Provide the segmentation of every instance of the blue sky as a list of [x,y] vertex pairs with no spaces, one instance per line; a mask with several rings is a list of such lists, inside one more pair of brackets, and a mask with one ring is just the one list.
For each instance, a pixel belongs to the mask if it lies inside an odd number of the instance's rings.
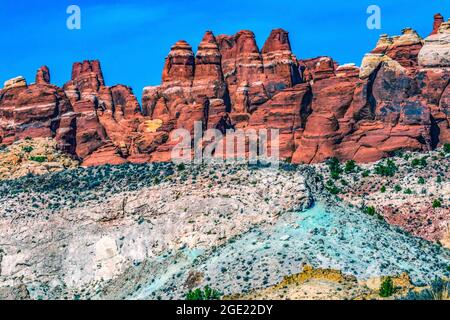
[[[424,37],[431,31],[433,14],[441,12],[446,18],[450,17],[450,0],[356,0],[316,0],[312,1],[262,0],[253,1],[241,0],[208,1],[200,0],[145,1],[141,0],[115,1],[60,0],[27,2],[21,1],[0,0],[0,28],[1,32],[0,63],[0,83],[19,74],[25,76],[28,82],[34,82],[35,70],[44,63],[50,67],[53,84],[62,85],[69,79],[73,62],[88,59],[100,59],[107,84],[112,85],[120,83],[131,86],[139,99],[143,86],[159,84],[164,60],[173,43],[181,39],[186,40],[196,49],[205,31],[210,29],[216,34],[233,34],[242,29],[248,29],[255,32],[260,48],[272,29],[281,27],[289,31],[294,53],[301,59],[323,55],[331,55],[340,63],[355,62],[358,66],[364,54],[373,48],[380,34],[387,33],[392,35],[399,34],[404,27],[413,27]],[[381,7],[382,30],[370,30],[366,27],[367,7],[373,3]],[[66,29],[67,7],[73,3],[81,8],[82,30],[70,30]]]

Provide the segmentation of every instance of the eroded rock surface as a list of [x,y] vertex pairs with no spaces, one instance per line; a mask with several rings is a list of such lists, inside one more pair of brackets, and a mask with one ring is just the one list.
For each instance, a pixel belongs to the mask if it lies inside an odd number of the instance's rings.
[[[300,273],[305,263],[316,268],[339,270],[343,277],[367,281],[375,277],[408,273],[414,285],[424,285],[438,276],[443,276],[450,261],[449,251],[432,243],[413,237],[357,209],[347,208],[318,191],[324,186],[311,167],[288,167],[275,168],[208,166],[186,168],[170,164],[120,165],[71,170],[34,177],[28,176],[18,180],[0,182],[0,234],[2,241],[0,245],[1,268],[0,279],[0,297],[43,299],[180,299],[191,289],[208,285],[227,295],[234,295],[275,286],[286,277]],[[353,294],[367,290],[358,285]]]
[[[399,36],[382,35],[375,48],[364,57],[360,67],[350,63],[340,65],[330,57],[319,57],[311,59],[298,59],[292,51],[288,32],[278,28],[271,32],[262,48],[258,48],[253,32],[244,29],[233,35],[215,35],[210,31],[206,32],[196,51],[186,41],[180,40],[173,45],[164,64],[161,85],[145,87],[141,107],[131,89],[125,85],[107,86],[98,60],[74,63],[71,78],[62,89],[50,84],[50,70],[44,66],[38,70],[35,84],[28,85],[22,76],[6,82],[0,93],[0,143],[9,144],[26,137],[47,137],[56,139],[60,149],[77,157],[86,165],[133,163],[170,161],[172,149],[179,143],[172,135],[175,129],[185,129],[193,135],[195,122],[199,122],[202,129],[216,129],[234,139],[234,130],[279,129],[279,153],[282,159],[289,159],[296,163],[316,163],[331,157],[362,162],[376,161],[401,149],[428,151],[450,141],[449,101],[450,60],[450,24],[440,15],[435,15],[432,34],[424,39],[412,28],[405,28]],[[216,149],[216,157],[232,157]]]

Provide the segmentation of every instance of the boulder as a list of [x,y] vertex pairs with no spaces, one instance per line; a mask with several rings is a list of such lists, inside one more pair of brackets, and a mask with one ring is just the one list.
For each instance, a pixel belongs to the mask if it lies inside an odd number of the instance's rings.
[[3,90],[9,90],[7,89],[17,88],[26,87],[27,85],[25,78],[21,76],[19,76],[6,81],[5,81]]
[[450,21],[441,24],[437,32],[431,35],[425,39],[425,43],[422,49],[420,50],[418,60],[419,58],[419,66],[427,68],[437,68],[450,67]]

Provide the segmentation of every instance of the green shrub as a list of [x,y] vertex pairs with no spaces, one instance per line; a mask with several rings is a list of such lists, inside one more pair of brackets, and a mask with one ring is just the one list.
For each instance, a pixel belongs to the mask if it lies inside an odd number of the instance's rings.
[[326,188],[331,194],[336,195],[342,192],[341,191],[334,183],[332,179],[328,180],[326,184]]
[[423,158],[417,159],[417,158],[412,160],[411,165],[414,167],[425,167],[427,164],[426,158],[425,157],[421,157]]
[[384,186],[382,186],[380,190],[381,193],[385,193],[386,191],[386,187]]
[[23,146],[22,149],[24,152],[28,153],[32,152],[34,148],[31,146]]
[[366,170],[362,172],[362,177],[368,177],[370,175],[370,171]]
[[413,191],[409,188],[408,188],[403,192],[408,195],[409,195],[413,194]]
[[214,289],[212,289],[208,286],[206,286],[203,290],[201,289],[190,290],[186,295],[185,298],[187,300],[197,300],[195,301],[202,300],[219,300],[223,294],[218,291]]
[[179,171],[183,171],[187,168],[186,167],[184,163],[179,163],[177,166],[177,170]]
[[442,204],[440,200],[439,199],[435,199],[433,202],[432,207],[434,208],[438,208],[442,207]]
[[391,296],[394,294],[395,290],[393,283],[393,281],[391,277],[386,277],[381,284],[380,288],[379,293],[380,296],[386,298]]
[[45,156],[31,156],[29,159],[29,160],[37,162],[42,163],[47,161],[47,157]]
[[340,176],[340,175],[343,171],[340,164],[339,160],[336,158],[332,158],[327,161],[327,165],[328,165],[331,177],[335,180],[338,180]]
[[354,160],[350,160],[345,163],[345,165],[344,170],[346,174],[355,172],[357,168],[356,163]]
[[423,177],[419,177],[418,182],[419,184],[424,185],[426,182],[424,178]]
[[443,149],[445,153],[450,153],[450,143],[446,143],[446,145],[445,143]]
[[371,206],[372,207],[366,207],[366,213],[371,216],[377,215],[376,214],[376,210],[375,208]]
[[396,185],[394,188],[394,189],[396,192],[400,192],[402,189],[400,185]]
[[383,176],[390,177],[394,176],[398,169],[395,163],[390,159],[389,158],[386,162],[382,163],[381,162],[376,165],[374,170],[376,174]]

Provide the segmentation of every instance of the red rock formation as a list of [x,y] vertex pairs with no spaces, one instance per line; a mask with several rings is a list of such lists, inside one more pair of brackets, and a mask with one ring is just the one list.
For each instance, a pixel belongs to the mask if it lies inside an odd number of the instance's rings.
[[38,84],[50,84],[50,72],[48,67],[47,66],[43,66],[37,70],[36,79],[35,83]]
[[348,131],[347,125],[341,124],[340,120],[344,121],[344,117],[351,105],[358,80],[358,74],[354,72],[357,67],[352,67],[351,70],[342,70],[338,73],[333,73],[334,64],[332,60],[328,58],[322,58],[317,64],[314,75],[315,79],[312,88],[313,98],[311,107],[312,113],[307,119],[304,131],[292,160],[297,163],[302,162],[306,163],[315,162],[319,162],[331,157],[335,156],[337,152],[336,147]]
[[220,50],[222,57],[222,67],[228,88],[233,113],[244,114],[252,111],[259,105],[267,101],[269,97],[264,86],[264,68],[261,54],[257,46],[254,33],[250,31],[245,30],[239,32],[233,36],[219,36],[218,39]]
[[82,63],[74,63],[72,71],[72,79],[64,85],[64,89],[72,104],[74,112],[76,112],[76,155],[83,159],[105,144],[107,140],[107,136],[104,128],[100,123],[96,112],[99,104],[98,95],[100,88],[104,83],[99,61],[85,61]]
[[361,69],[352,64],[339,65],[330,57],[297,60],[292,52],[288,33],[281,29],[273,30],[260,52],[251,31],[241,31],[232,36],[214,36],[212,32],[206,32],[195,55],[189,43],[180,40],[171,48],[164,66],[161,85],[143,89],[142,111],[131,89],[125,85],[106,86],[99,61],[87,61],[73,64],[72,77],[62,89],[50,84],[50,74],[47,67],[41,67],[36,74],[36,84],[28,86],[24,78],[18,77],[6,82],[4,89],[0,91],[0,142],[6,144],[25,137],[54,137],[62,149],[82,159],[84,165],[119,164],[126,162],[170,161],[172,148],[178,143],[170,138],[175,129],[184,128],[193,134],[195,121],[199,121],[203,129],[216,129],[228,135],[222,142],[236,138],[227,130],[240,129],[248,130],[279,129],[281,158],[292,158],[292,162],[318,162],[334,156],[344,160],[352,159],[363,162],[378,160],[400,149],[427,150],[450,141],[450,91],[449,87],[450,77],[450,22],[443,22],[443,17],[436,14],[432,35],[424,40],[411,28],[404,29],[401,36],[393,37],[382,35],[375,48],[363,58]]
[[[105,85],[99,61],[86,61],[82,63],[75,63],[72,72],[73,78],[64,87],[67,95],[70,99],[76,114],[75,120],[76,134],[76,155],[85,160],[82,165],[97,165],[103,163],[110,163],[119,164],[139,158],[134,155],[144,148],[147,133],[145,123],[149,119],[142,115],[138,101],[129,87],[122,85],[110,87]],[[140,141],[140,148],[136,146],[135,140]]]
[[[23,139],[28,137],[32,138],[39,137],[56,137],[60,146],[66,151],[72,151],[72,142],[73,129],[70,122],[66,120],[72,109],[69,99],[65,95],[62,89],[49,84],[44,85],[36,84],[28,86],[21,86],[4,89],[0,91],[0,143],[5,144],[10,144],[17,140]],[[60,133],[65,130],[64,136]]]
[[272,31],[269,37],[263,47],[262,54],[264,69],[264,73],[266,77],[265,86],[269,93],[274,93],[283,89],[291,87],[300,82],[299,66],[298,66],[296,57],[292,53],[288,34],[289,33],[282,29],[277,29]]
[[171,49],[171,51],[166,59],[165,65],[164,66],[162,79],[164,84],[179,85],[190,87],[193,80],[195,64],[194,54],[193,53],[192,48],[188,43],[183,40],[176,43]]
[[444,17],[439,13],[437,13],[434,17],[433,29],[430,35],[432,35],[437,34],[439,29],[441,25],[444,21]]
[[247,129],[275,129],[279,130],[279,154],[283,159],[292,158],[293,154],[296,149],[296,134],[301,134],[306,124],[306,119],[310,111],[309,108],[311,96],[311,87],[307,84],[300,84],[292,88],[286,89],[278,93],[270,100],[258,108],[250,117]]
[[212,32],[208,31],[200,44],[195,59],[195,72],[193,86],[196,90],[198,95],[203,95],[207,97],[214,97],[223,96],[224,92],[216,92],[221,89],[224,90],[225,86],[224,85],[221,64],[221,56],[217,42]]

